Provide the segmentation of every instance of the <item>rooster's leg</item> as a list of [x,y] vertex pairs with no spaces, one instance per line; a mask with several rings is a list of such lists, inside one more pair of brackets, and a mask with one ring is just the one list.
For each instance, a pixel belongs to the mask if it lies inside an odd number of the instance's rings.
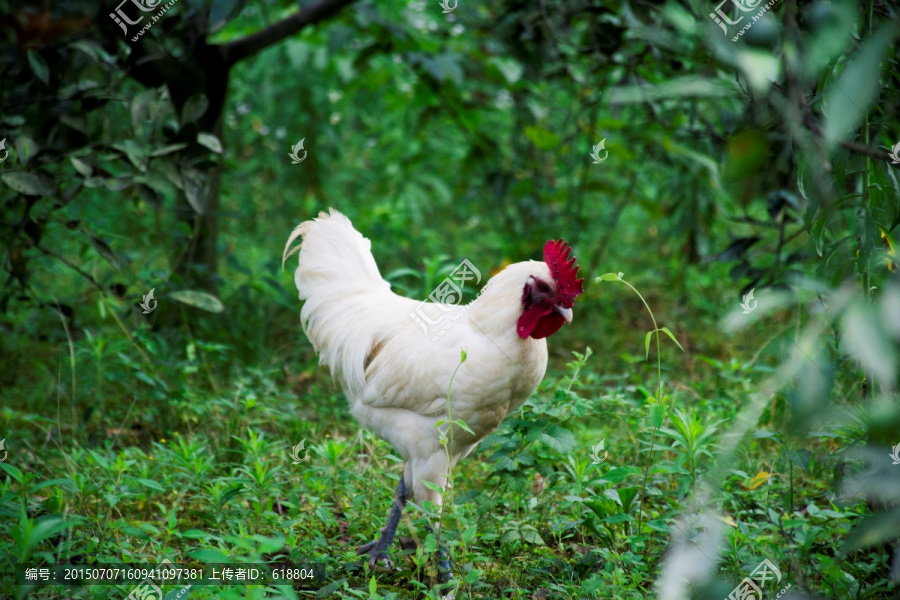
[[[438,577],[442,583],[448,583],[452,578],[452,563],[448,554],[442,543],[439,543],[436,551]],[[428,531],[437,537],[437,535],[431,527],[427,527]]]
[[379,560],[383,560],[390,566],[390,561],[388,555],[388,550],[394,539],[400,520],[403,511],[407,502],[407,488],[403,477],[401,476],[393,503],[386,526],[382,530],[380,537],[375,541],[366,544],[357,548],[356,553],[360,555],[368,553],[370,555],[369,562],[370,567],[374,567]]

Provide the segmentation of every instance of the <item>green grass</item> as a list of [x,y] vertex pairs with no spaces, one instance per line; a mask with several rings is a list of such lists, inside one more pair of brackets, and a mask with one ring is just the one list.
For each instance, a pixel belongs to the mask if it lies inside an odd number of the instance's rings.
[[[227,362],[229,347],[163,336],[138,328],[130,339],[109,328],[77,337],[60,359],[56,382],[42,402],[4,407],[2,417],[9,455],[0,484],[0,566],[9,574],[15,562],[230,562],[313,561],[325,564],[329,597],[392,598],[436,597],[433,557],[437,542],[424,525],[442,519],[441,537],[455,561],[459,598],[644,598],[654,595],[665,557],[674,552],[668,536],[715,463],[721,438],[742,407],[742,397],[772,371],[766,352],[758,362],[696,356],[665,348],[659,365],[623,351],[639,349],[642,332],[627,332],[604,345],[619,355],[580,353],[563,369],[552,370],[533,397],[455,469],[443,516],[432,506],[409,505],[398,534],[418,541],[418,550],[392,549],[398,571],[372,573],[353,549],[376,536],[388,512],[402,463],[389,446],[356,426],[342,398],[309,353],[277,368],[278,356],[254,368],[206,369]],[[726,536],[714,586],[697,597],[723,597],[765,557],[780,566],[785,584],[835,597],[890,598],[897,586],[878,579],[886,557],[875,552],[856,552],[850,560],[839,560],[837,550],[855,521],[867,512],[864,502],[834,504],[834,457],[852,442],[854,431],[832,430],[802,442],[780,433],[787,415],[781,396],[768,406],[715,485]],[[134,585],[17,589],[4,577],[2,596],[38,598],[123,598]],[[233,598],[316,597],[315,589],[234,585],[192,587],[189,598]],[[304,439],[310,461],[292,465],[291,448]],[[589,452],[604,439],[607,459],[595,465]],[[65,360],[74,355],[78,376],[72,379]],[[181,588],[169,585],[164,589],[174,597]]]

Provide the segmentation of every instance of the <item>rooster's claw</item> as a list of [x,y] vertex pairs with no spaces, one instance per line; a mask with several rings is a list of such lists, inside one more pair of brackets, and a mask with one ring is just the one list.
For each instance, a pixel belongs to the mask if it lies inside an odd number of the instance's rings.
[[369,566],[374,569],[378,565],[385,569],[389,570],[393,570],[394,565],[390,558],[384,553],[377,554],[373,553],[370,557],[368,561]]
[[380,564],[380,566],[389,570],[393,570],[393,563],[390,559],[386,550],[378,547],[380,539],[358,547],[356,550],[357,555],[370,554],[368,562],[370,568],[375,568],[376,564]]

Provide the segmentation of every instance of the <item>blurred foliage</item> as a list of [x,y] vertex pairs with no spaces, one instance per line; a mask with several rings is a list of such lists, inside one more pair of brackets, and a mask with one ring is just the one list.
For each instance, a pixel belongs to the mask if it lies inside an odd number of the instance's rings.
[[[137,5],[71,0],[22,4],[0,0],[0,154],[0,232],[3,254],[0,294],[0,431],[9,459],[0,463],[0,596],[25,597],[6,576],[17,561],[253,561],[314,557],[329,565],[329,592],[344,597],[431,597],[427,557],[436,546],[426,538],[399,573],[369,574],[352,552],[387,511],[397,469],[390,447],[357,429],[302,334],[295,291],[277,261],[291,227],[332,205],[370,238],[381,271],[402,294],[421,299],[464,257],[487,278],[511,262],[537,257],[545,239],[566,237],[587,276],[575,323],[550,339],[551,372],[541,389],[458,469],[453,516],[445,533],[466,597],[723,598],[766,557],[778,565],[792,593],[828,598],[895,598],[900,578],[900,468],[892,464],[899,438],[900,276],[900,181],[890,153],[900,141],[897,4],[891,0],[781,0],[757,19],[733,3],[590,0],[457,2],[449,13],[435,2],[178,0],[136,42],[109,16],[119,8],[135,20]],[[687,349],[662,346],[659,367],[643,363],[645,332],[655,329],[630,291],[590,282],[608,270],[629,272],[657,317]],[[191,597],[296,597],[298,591],[192,588]],[[288,470],[287,451],[301,439],[309,440],[310,466]],[[270,28],[328,5],[283,41]],[[419,533],[435,515],[421,506],[410,514]],[[609,461],[597,464],[588,451],[604,439]],[[108,587],[72,590],[72,597],[106,597]],[[302,138],[307,158],[294,165],[288,153]],[[159,305],[149,314],[139,305],[152,289]],[[599,164],[590,153],[603,140],[608,156]],[[28,596],[54,597],[47,587]]]

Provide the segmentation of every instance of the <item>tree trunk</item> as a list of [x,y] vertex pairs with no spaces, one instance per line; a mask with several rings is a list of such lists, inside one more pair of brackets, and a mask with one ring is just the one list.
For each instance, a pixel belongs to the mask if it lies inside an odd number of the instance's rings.
[[183,80],[168,84],[173,103],[181,116],[184,107],[198,92],[204,94],[208,102],[206,110],[195,122],[182,124],[177,140],[188,144],[184,154],[187,167],[182,170],[184,189],[178,191],[175,210],[177,220],[186,224],[191,233],[185,247],[175,249],[174,273],[186,287],[203,290],[215,294],[218,286],[218,231],[220,200],[221,160],[209,160],[211,150],[197,142],[197,134],[213,133],[224,147],[223,132],[223,114],[227,93],[229,68],[225,63],[217,46],[204,45],[195,54],[194,73],[203,73],[200,81],[204,84],[199,90],[194,86],[187,86]]
[[[208,12],[200,11],[192,14],[193,26],[185,30],[183,53],[178,58],[143,41],[134,45],[127,61],[129,75],[146,87],[167,87],[180,124],[173,141],[188,144],[180,154],[182,187],[177,193],[175,215],[178,222],[186,224],[191,236],[173,253],[173,274],[180,285],[215,293],[217,288],[219,201],[221,171],[221,155],[211,160],[212,150],[197,142],[198,133],[214,134],[223,146],[223,112],[227,93],[229,72],[232,65],[284,40],[305,28],[332,17],[356,0],[320,0],[302,8],[295,13],[245,37],[222,44],[211,45],[207,43]],[[185,106],[195,106],[199,95],[203,95],[208,103],[201,115],[198,109],[192,118],[185,119]],[[103,18],[111,10],[112,2],[107,2],[97,18]],[[119,30],[111,26],[105,29],[115,38],[119,38]]]

